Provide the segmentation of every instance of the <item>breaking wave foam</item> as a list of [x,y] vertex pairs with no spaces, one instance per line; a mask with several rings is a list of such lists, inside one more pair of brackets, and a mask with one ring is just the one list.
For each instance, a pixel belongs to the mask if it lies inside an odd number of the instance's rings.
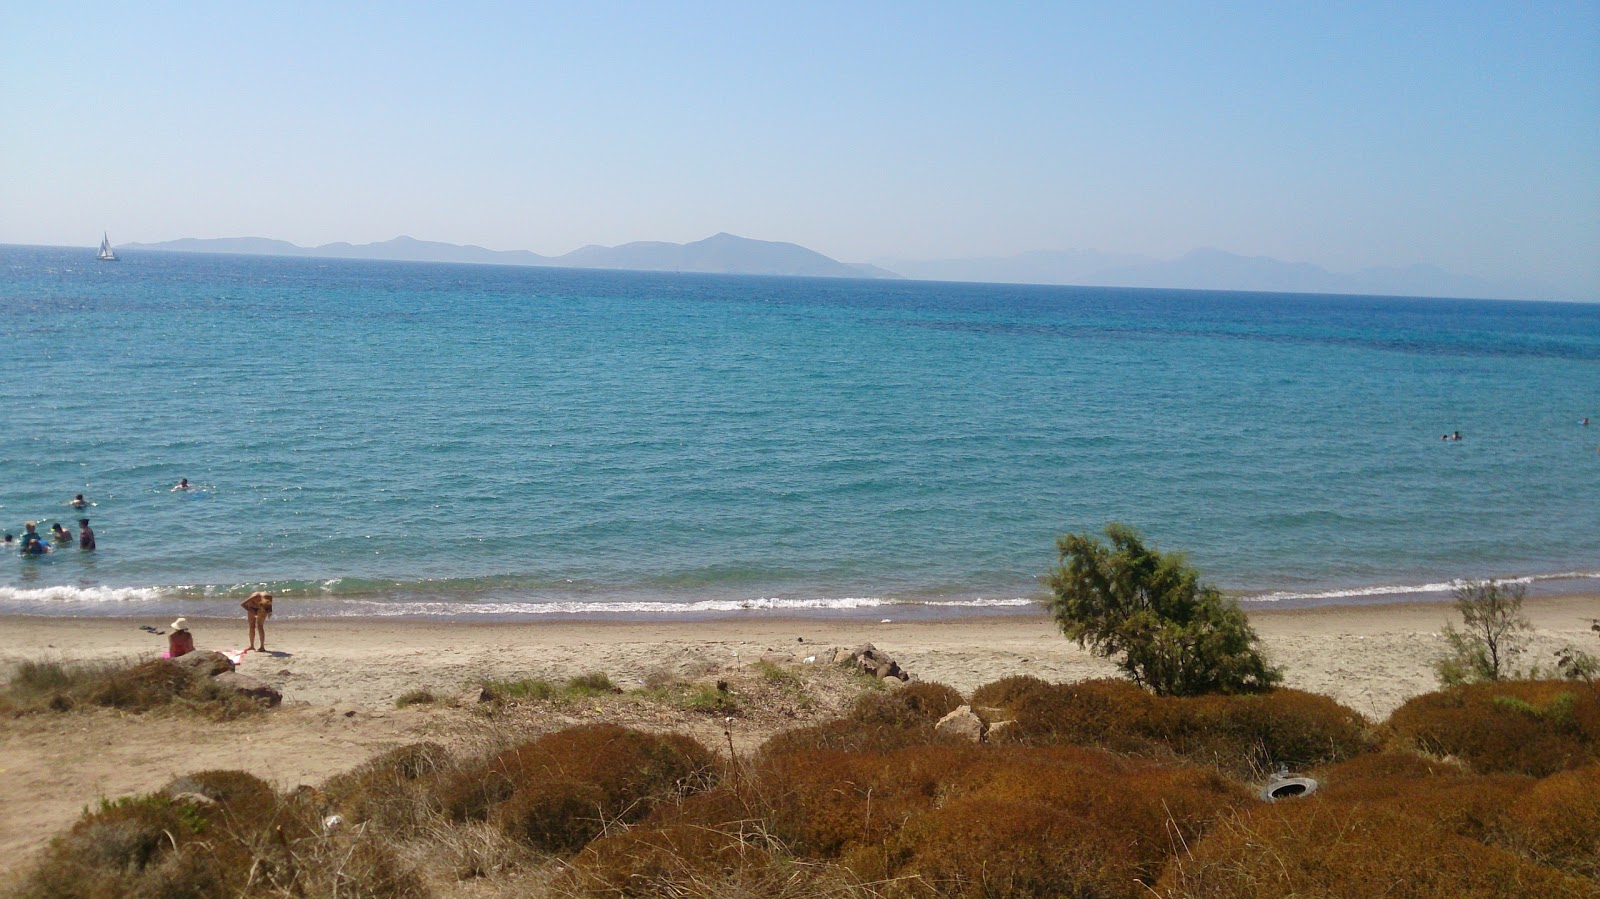
[[123,603],[160,600],[171,596],[168,588],[144,587],[86,587],[56,586],[36,588],[0,587],[0,603]]
[[[1390,584],[1312,592],[1277,591],[1261,594],[1239,596],[1240,602],[1266,602],[1353,599],[1368,597],[1393,596],[1434,593],[1448,593],[1474,580],[1467,578],[1458,578],[1447,581],[1418,584]],[[1529,585],[1550,581],[1577,580],[1600,580],[1600,571],[1573,571],[1560,573],[1497,578],[1500,583],[1507,583]]]
[[821,599],[797,599],[765,598],[750,600],[708,600],[692,602],[646,601],[595,602],[591,601],[448,603],[432,602],[383,603],[358,601],[342,603],[329,614],[341,617],[371,616],[375,617],[511,615],[669,615],[756,611],[845,611],[892,607],[946,608],[950,609],[1024,607],[1034,603],[1026,598],[922,601],[872,597],[845,597]]

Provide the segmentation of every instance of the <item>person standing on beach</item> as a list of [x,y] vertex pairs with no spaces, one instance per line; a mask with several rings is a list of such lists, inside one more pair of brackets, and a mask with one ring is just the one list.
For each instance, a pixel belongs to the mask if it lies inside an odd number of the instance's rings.
[[78,540],[80,550],[94,550],[96,546],[94,533],[90,527],[88,518],[80,518],[78,522],[80,526],[80,530]]
[[[241,605],[247,612],[249,628],[250,649],[265,651],[265,621],[272,616],[273,596],[269,593],[258,591],[249,595]],[[257,635],[261,644],[257,647]]]

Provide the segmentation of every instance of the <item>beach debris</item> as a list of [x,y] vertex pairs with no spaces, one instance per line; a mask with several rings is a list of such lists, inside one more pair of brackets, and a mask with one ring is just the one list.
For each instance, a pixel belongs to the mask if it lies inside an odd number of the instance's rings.
[[871,675],[881,680],[897,679],[903,682],[910,679],[909,673],[905,672],[892,657],[878,649],[871,643],[865,643],[849,652],[840,662],[843,666],[856,668],[864,673]]
[[1261,791],[1260,796],[1264,801],[1275,802],[1283,799],[1296,798],[1308,795],[1316,791],[1319,782],[1312,778],[1280,771],[1268,783]]
[[269,685],[255,678],[240,674],[234,671],[214,675],[214,682],[239,694],[261,702],[270,707],[277,707],[282,701],[281,693]]
[[200,792],[190,791],[183,791],[170,796],[171,802],[175,804],[185,804],[195,806],[208,806],[215,805],[216,801],[211,797]]
[[935,734],[942,738],[960,742],[977,743],[982,741],[984,730],[983,722],[969,705],[961,705],[941,718],[934,726]]
[[493,694],[487,689],[481,686],[472,686],[458,693],[453,699],[453,704],[460,706],[472,706],[493,701]]
[[199,674],[211,677],[234,671],[236,666],[224,653],[213,651],[192,651],[170,659],[173,663]]
[[341,816],[336,814],[327,816],[322,822],[324,833],[331,833],[341,827],[345,821]]
[[815,664],[817,660],[817,655],[812,655],[805,657],[802,661],[803,664]]

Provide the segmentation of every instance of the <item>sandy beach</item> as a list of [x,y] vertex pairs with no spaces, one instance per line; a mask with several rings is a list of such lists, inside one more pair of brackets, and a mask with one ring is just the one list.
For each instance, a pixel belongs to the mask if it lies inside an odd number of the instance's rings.
[[[508,623],[439,622],[381,619],[310,619],[273,621],[268,653],[247,653],[239,669],[282,690],[285,705],[270,714],[224,725],[184,716],[139,716],[100,712],[32,716],[0,721],[0,865],[10,869],[99,797],[154,790],[177,774],[210,768],[245,768],[283,787],[319,782],[383,749],[424,738],[459,744],[492,739],[491,728],[469,709],[442,705],[394,708],[396,697],[424,686],[446,697],[484,679],[561,678],[601,671],[626,690],[667,674],[687,680],[728,678],[767,656],[804,669],[806,658],[869,641],[889,653],[917,678],[943,682],[964,691],[1018,673],[1059,681],[1116,675],[1115,667],[1068,642],[1044,614],[899,622],[750,615],[700,621],[617,622],[554,620]],[[1331,696],[1377,721],[1406,699],[1437,687],[1430,663],[1440,650],[1439,631],[1453,613],[1447,603],[1258,611],[1251,616],[1269,655],[1284,671],[1285,685]],[[167,622],[7,616],[0,628],[0,664],[26,660],[136,660],[159,655],[166,640],[138,628]],[[1527,660],[1548,665],[1563,644],[1595,649],[1590,622],[1600,616],[1600,595],[1530,598],[1525,609],[1536,630]],[[200,649],[238,650],[246,641],[244,620],[190,619]],[[550,729],[611,714],[599,704],[520,723],[532,729]],[[714,744],[722,738],[721,720],[662,721]],[[782,717],[741,723],[740,741],[751,746],[786,723]],[[792,722],[828,712],[825,702]]]

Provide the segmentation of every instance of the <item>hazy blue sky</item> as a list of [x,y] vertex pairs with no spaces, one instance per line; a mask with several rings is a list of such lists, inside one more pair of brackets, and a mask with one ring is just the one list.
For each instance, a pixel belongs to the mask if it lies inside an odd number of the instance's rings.
[[1011,5],[919,3],[457,3],[441,9],[402,4],[85,4],[0,1],[0,243],[91,244],[107,229],[115,242],[253,235],[310,243],[383,240],[397,235],[557,254],[591,243],[698,239],[719,231],[799,243],[844,260],[951,257],[1079,248],[1172,257],[1202,245],[1346,269],[1423,261],[1482,278],[1538,278],[1569,294],[1600,298],[1600,3],[1048,3]]

